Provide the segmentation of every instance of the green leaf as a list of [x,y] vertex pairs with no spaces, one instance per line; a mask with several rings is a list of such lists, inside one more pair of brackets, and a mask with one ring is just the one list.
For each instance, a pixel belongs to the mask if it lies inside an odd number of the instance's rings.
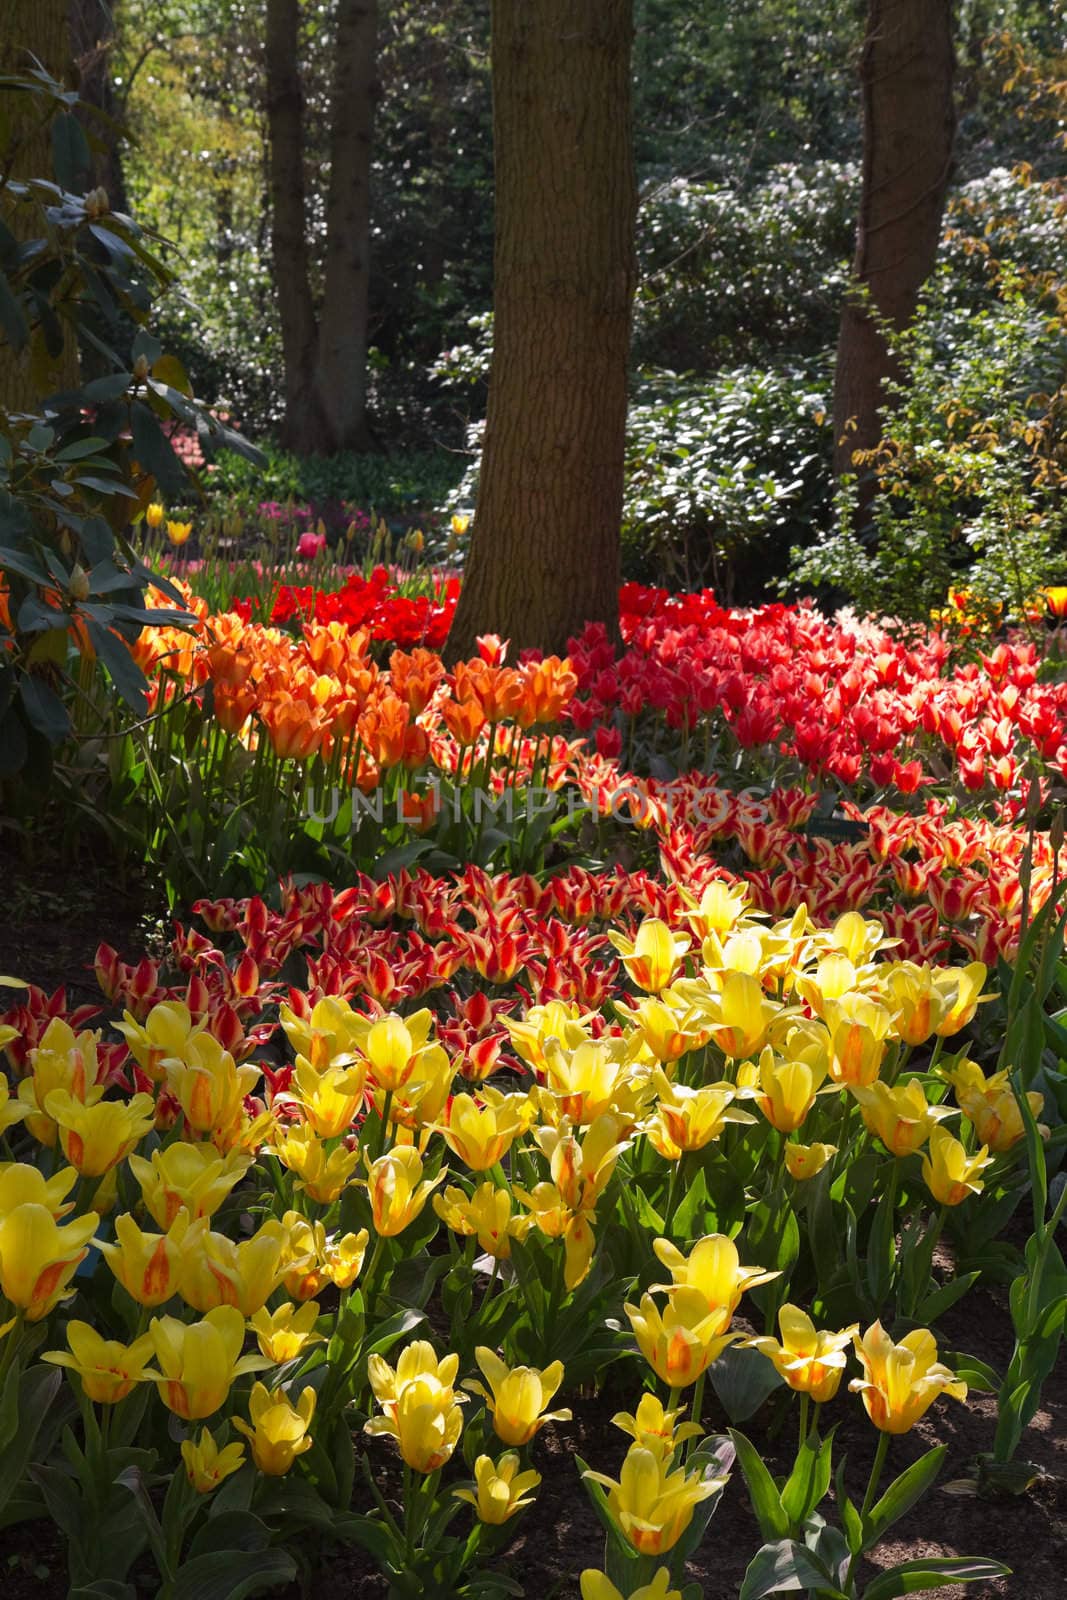
[[177,1573],[171,1592],[171,1600],[237,1600],[292,1581],[297,1573],[296,1561],[288,1553],[277,1549],[268,1549],[256,1553],[253,1561],[244,1550],[206,1553],[184,1562]]
[[76,116],[71,113],[64,113],[54,119],[51,130],[52,158],[56,179],[63,188],[70,191],[84,191],[91,169],[91,154],[84,131]]
[[236,1551],[257,1552],[266,1549],[270,1542],[270,1533],[263,1521],[248,1510],[235,1509],[207,1519],[202,1525],[189,1546],[188,1557],[193,1558],[211,1553]]
[[790,1519],[784,1508],[781,1497],[770,1472],[758,1451],[742,1432],[731,1428],[729,1433],[737,1452],[737,1458],[744,1476],[753,1510],[758,1521],[762,1538],[766,1541],[785,1540],[790,1532]]
[[137,714],[143,716],[147,705],[146,696],[147,683],[142,671],[134,660],[126,644],[110,629],[90,620],[87,624],[87,631],[100,659],[106,668],[120,696]]
[[87,402],[105,404],[117,400],[126,394],[132,381],[132,374],[128,372],[110,374],[91,380],[83,386],[80,394]]
[[758,1600],[781,1591],[816,1590],[823,1597],[838,1596],[840,1592],[833,1584],[831,1576],[811,1552],[803,1545],[791,1539],[765,1544],[749,1564],[737,1600]]
[[869,1547],[878,1541],[887,1529],[908,1511],[929,1489],[938,1476],[947,1450],[947,1446],[937,1446],[927,1452],[901,1474],[873,1506],[865,1521],[864,1535],[865,1545]]
[[893,1600],[897,1596],[924,1591],[945,1584],[989,1580],[1010,1575],[1010,1569],[998,1562],[979,1557],[926,1558],[904,1563],[884,1573],[865,1589],[862,1600]]
[[164,354],[157,359],[152,367],[152,376],[157,380],[173,388],[191,399],[194,391],[182,362],[174,354]]
[[54,691],[38,677],[25,674],[20,683],[20,696],[28,721],[53,745],[59,744],[69,735],[71,726],[68,711]]
[[781,1504],[793,1526],[800,1527],[822,1500],[828,1490],[832,1468],[832,1434],[822,1441],[813,1433],[809,1433],[798,1453],[791,1473],[781,1493]]
[[972,1271],[951,1280],[939,1289],[931,1292],[919,1305],[915,1314],[916,1321],[922,1326],[927,1327],[934,1323],[954,1304],[965,1295],[981,1275],[976,1271]]
[[712,1386],[732,1422],[743,1422],[755,1412],[773,1390],[782,1385],[782,1380],[775,1370],[771,1362],[754,1349],[740,1349],[730,1345],[708,1370]]
[[16,709],[12,706],[0,720],[0,778],[11,777],[21,771],[27,761],[28,749],[25,727],[21,718]]

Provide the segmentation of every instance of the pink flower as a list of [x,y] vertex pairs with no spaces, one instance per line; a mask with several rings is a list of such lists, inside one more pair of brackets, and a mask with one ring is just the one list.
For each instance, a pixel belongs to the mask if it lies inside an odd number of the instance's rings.
[[309,530],[303,533],[297,542],[296,551],[297,556],[302,559],[313,560],[326,548],[326,537],[324,533],[318,533]]

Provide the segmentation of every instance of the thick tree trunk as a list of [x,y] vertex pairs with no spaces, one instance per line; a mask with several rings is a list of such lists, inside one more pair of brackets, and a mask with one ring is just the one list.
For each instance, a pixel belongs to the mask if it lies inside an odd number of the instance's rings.
[[109,122],[87,111],[80,114],[87,131],[102,147],[93,150],[93,187],[104,187],[112,209],[124,213],[129,210],[121,154],[121,129],[111,124],[119,122],[120,112],[112,83],[110,60],[116,43],[118,0],[69,0],[69,18],[72,54],[79,73],[79,94],[88,107],[96,107]]
[[279,308],[285,375],[285,414],[281,434],[282,444],[301,453],[312,453],[321,446],[324,424],[315,399],[315,371],[318,331],[310,283],[307,241],[303,141],[303,100],[298,61],[299,0],[268,0],[266,41],[267,111],[270,146],[270,183],[273,265]]
[[327,203],[327,235],[323,308],[320,323],[316,388],[321,411],[329,429],[329,450],[364,450],[370,447],[366,413],[370,213],[369,195],[374,107],[377,99],[376,58],[378,14],[377,0],[341,0],[337,25],[332,110],[330,182]]
[[[71,53],[66,0],[0,0],[0,72],[32,69],[34,56],[52,76],[62,81],[69,77]],[[18,358],[0,329],[0,407],[11,411],[34,412],[45,394],[78,385],[78,353],[75,338],[69,332],[61,355],[50,363],[37,340]],[[50,132],[42,124],[41,107],[31,95],[0,92],[0,168],[10,179],[53,178]],[[0,188],[0,216],[18,236],[22,230],[18,207],[7,208]]]
[[[863,172],[853,282],[866,290],[877,313],[894,329],[904,329],[914,316],[921,288],[934,266],[951,166],[955,123],[953,88],[955,66],[952,0],[869,0],[867,33],[860,68],[863,103]],[[885,378],[897,375],[897,364],[862,301],[850,294],[842,311],[834,392],[835,469],[838,474],[854,471],[853,452],[874,448],[882,435],[879,415]]]
[[496,202],[494,349],[481,477],[466,577],[446,651],[451,660],[471,653],[476,635],[494,632],[511,639],[513,655],[528,645],[559,652],[586,621],[599,620],[616,632],[630,317],[635,277],[633,246],[635,188],[630,135],[631,0],[493,0],[491,11]]

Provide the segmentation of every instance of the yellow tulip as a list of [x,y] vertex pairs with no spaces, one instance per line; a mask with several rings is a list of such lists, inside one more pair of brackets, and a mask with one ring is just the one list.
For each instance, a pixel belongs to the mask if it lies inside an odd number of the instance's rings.
[[[996,1154],[1006,1152],[1023,1138],[1025,1130],[1021,1111],[1010,1083],[1009,1072],[1005,1069],[986,1077],[977,1063],[964,1058],[947,1075],[952,1084],[957,1102],[966,1118],[971,1122],[981,1143]],[[1043,1097],[1038,1090],[1026,1092],[1026,1098],[1035,1117],[1042,1111]]]
[[669,986],[680,962],[691,946],[688,936],[673,933],[666,923],[656,918],[646,918],[640,925],[633,940],[617,931],[609,932],[609,939],[621,956],[623,964],[633,982],[647,992],[655,994]]
[[601,1115],[614,1111],[624,1115],[633,1115],[646,1094],[634,1080],[631,1070],[607,1041],[585,1041],[567,1051],[554,1039],[545,1040],[546,1088],[541,1093],[542,1100],[552,1098],[550,1120],[557,1122],[565,1115],[574,1126],[588,1125]]
[[938,978],[938,984],[948,991],[950,1001],[948,1009],[935,1031],[939,1037],[946,1038],[955,1036],[972,1020],[979,1004],[993,997],[982,995],[988,974],[986,966],[980,962],[973,962],[962,968],[943,969]]
[[261,1354],[275,1365],[282,1365],[300,1355],[306,1347],[325,1341],[325,1336],[316,1332],[314,1328],[320,1312],[318,1301],[310,1300],[295,1310],[292,1302],[286,1302],[272,1312],[263,1307],[250,1318],[250,1326],[255,1333]]
[[375,1082],[382,1090],[394,1092],[404,1087],[416,1070],[419,1052],[425,1048],[433,1019],[429,1011],[424,1009],[405,1019],[392,1014],[371,1023],[362,1042],[362,1047],[371,1066]]
[[480,1346],[475,1349],[476,1361],[489,1385],[488,1389],[479,1380],[469,1380],[463,1387],[483,1397],[492,1416],[494,1430],[503,1443],[514,1446],[525,1445],[547,1422],[569,1420],[573,1413],[568,1409],[551,1412],[547,1410],[563,1379],[563,1364],[557,1360],[544,1370],[522,1366],[510,1368],[488,1347]]
[[732,1104],[737,1094],[736,1086],[726,1083],[715,1083],[696,1088],[671,1084],[660,1072],[655,1079],[659,1092],[659,1098],[654,1115],[644,1124],[644,1131],[659,1154],[668,1161],[678,1160],[683,1153],[699,1150],[720,1137],[727,1125],[753,1123],[757,1119]]
[[551,1183],[538,1183],[529,1193],[513,1185],[512,1191],[516,1199],[529,1208],[532,1223],[548,1238],[563,1238],[565,1253],[565,1288],[572,1290],[580,1285],[589,1272],[595,1245],[592,1223],[596,1213],[591,1205],[579,1204],[576,1209],[569,1204],[557,1186]]
[[967,1385],[937,1360],[937,1344],[930,1330],[917,1329],[905,1335],[900,1344],[895,1344],[879,1322],[875,1322],[862,1337],[854,1335],[854,1348],[864,1370],[863,1378],[852,1380],[850,1390],[860,1393],[871,1421],[883,1432],[896,1435],[909,1431],[942,1393],[961,1400],[967,1397]]
[[722,986],[719,992],[709,992],[701,1009],[713,1041],[727,1057],[740,1058],[758,1054],[767,1041],[768,1029],[781,1015],[781,1008],[770,1001],[759,980],[750,974],[739,971],[728,971],[722,977]]
[[128,1101],[102,1100],[88,1106],[65,1089],[50,1091],[44,1102],[45,1112],[58,1127],[60,1141],[66,1158],[80,1175],[96,1179],[125,1159],[155,1124],[155,1104],[151,1096],[141,1093],[133,1095]]
[[76,1035],[67,1023],[55,1017],[49,1023],[37,1047],[29,1052],[32,1075],[18,1085],[18,1100],[27,1110],[26,1127],[40,1144],[51,1147],[56,1143],[58,1129],[54,1121],[45,1111],[45,1101],[54,1090],[66,1090],[82,1103],[91,1105],[102,1099],[105,1091],[97,1049],[100,1033],[84,1031]]
[[[446,1108],[457,1070],[443,1048],[432,1044],[416,1054],[414,1070],[401,1088],[393,1092],[389,1115],[392,1122],[412,1131],[431,1126],[439,1121]],[[385,1113],[385,1091],[379,1090],[374,1093],[374,1102],[380,1117]]]
[[886,1047],[886,1041],[892,1022],[892,1014],[887,1008],[862,994],[851,993],[839,999],[827,1002],[825,1009],[825,1019],[830,1031],[830,1075],[836,1083],[852,1087],[870,1085],[878,1076]]
[[744,1292],[779,1276],[779,1272],[742,1266],[736,1244],[725,1235],[713,1234],[696,1241],[687,1257],[669,1240],[660,1237],[653,1241],[653,1248],[658,1258],[671,1273],[671,1286],[653,1285],[653,1289],[685,1287],[697,1291],[703,1298],[709,1311],[725,1311],[727,1322],[736,1309]]
[[169,542],[176,546],[183,545],[189,538],[192,531],[192,523],[167,519],[166,525],[167,535]]
[[814,1143],[810,1145],[795,1143],[787,1143],[784,1148],[784,1159],[790,1175],[797,1181],[804,1181],[813,1177],[822,1170],[837,1151],[837,1146],[825,1143]]
[[677,1420],[682,1414],[682,1408],[667,1411],[658,1397],[650,1393],[644,1393],[634,1414],[618,1413],[612,1417],[612,1423],[630,1436],[636,1443],[665,1460],[669,1459],[678,1445],[688,1439],[700,1436],[704,1430],[694,1422],[679,1424]]
[[482,1089],[479,1102],[465,1092],[453,1097],[444,1122],[435,1125],[452,1151],[473,1171],[485,1171],[495,1165],[510,1148],[515,1139],[527,1131],[535,1119],[536,1113],[527,1095],[515,1093],[506,1094],[487,1086]]
[[415,1341],[402,1351],[395,1370],[376,1354],[368,1360],[368,1378],[383,1415],[369,1420],[364,1431],[373,1436],[386,1435],[396,1439],[404,1462],[418,1472],[434,1472],[450,1458],[462,1432],[462,1404],[466,1397],[455,1392],[454,1382],[458,1367],[458,1356],[452,1353],[439,1361],[428,1341]]
[[469,1199],[463,1190],[453,1186],[433,1197],[434,1210],[449,1229],[462,1235],[477,1237],[479,1249],[498,1259],[508,1259],[511,1253],[510,1238],[524,1236],[531,1224],[531,1219],[515,1217],[512,1213],[511,1197],[507,1189],[498,1189],[490,1182],[484,1182]]
[[205,1313],[220,1305],[234,1306],[246,1319],[261,1310],[285,1274],[290,1238],[289,1230],[281,1221],[272,1218],[263,1223],[254,1235],[238,1242],[221,1233],[205,1232],[196,1251],[185,1251],[178,1289],[184,1302],[198,1312]]
[[721,1308],[711,1309],[701,1290],[683,1286],[672,1291],[661,1311],[651,1294],[643,1294],[639,1308],[626,1303],[624,1309],[630,1321],[641,1353],[657,1375],[672,1388],[683,1387],[694,1382],[738,1335],[725,1332],[730,1314]]
[[[0,1077],[0,1134],[4,1133],[10,1128],[31,1115],[31,1107],[26,1103],[12,1098],[6,1078]],[[0,1041],[7,1030],[0,1028]],[[14,1030],[10,1030],[13,1037],[18,1037]]]
[[153,1152],[150,1161],[135,1155],[129,1156],[129,1166],[140,1187],[145,1205],[159,1228],[169,1229],[180,1209],[185,1208],[193,1218],[211,1217],[252,1164],[252,1156],[245,1151],[231,1150],[223,1157],[212,1145],[178,1142]]
[[[580,1582],[581,1600],[626,1600],[605,1573],[594,1569],[586,1569],[581,1573]],[[630,1600],[682,1600],[681,1591],[670,1588],[669,1568],[660,1567],[650,1582],[630,1591]]]
[[667,1065],[675,1062],[688,1052],[700,1048],[707,1042],[709,1035],[696,1010],[668,987],[656,997],[647,997],[633,1004],[616,1000],[615,1006],[624,1020],[632,1023],[640,1039],[654,1060]]
[[984,1186],[978,1175],[992,1162],[987,1146],[982,1146],[975,1156],[969,1155],[964,1145],[945,1128],[938,1125],[930,1132],[928,1150],[922,1156],[922,1176],[933,1198],[943,1205],[955,1206],[963,1202],[969,1195],[980,1193]]
[[861,1115],[868,1131],[876,1135],[890,1152],[900,1158],[909,1155],[920,1149],[940,1120],[955,1114],[951,1108],[928,1104],[921,1083],[913,1077],[894,1088],[879,1080],[867,1086],[853,1085],[850,1090],[861,1107]]
[[319,1294],[328,1282],[339,1288],[348,1288],[355,1282],[362,1268],[369,1239],[368,1231],[362,1228],[358,1234],[327,1235],[323,1222],[311,1222],[294,1212],[287,1212],[282,1220],[289,1236],[283,1259],[285,1290],[296,1299],[303,1302]]
[[925,1043],[948,1014],[951,998],[937,982],[938,975],[932,967],[904,961],[887,968],[885,975],[885,999],[894,1014],[894,1031],[902,1041],[911,1046],[919,1046]]
[[288,1096],[301,1106],[306,1119],[317,1136],[325,1140],[333,1139],[347,1133],[364,1103],[367,1081],[367,1064],[360,1062],[345,1067],[329,1065],[317,1071],[305,1057],[298,1055]]
[[178,1001],[170,1000],[153,1005],[143,1025],[128,1011],[124,1012],[123,1020],[114,1025],[125,1038],[131,1054],[145,1073],[155,1081],[161,1081],[165,1074],[164,1063],[169,1059],[181,1062],[185,1060],[193,1038],[205,1030],[194,1021],[188,1006]]
[[328,1152],[322,1138],[310,1124],[290,1124],[276,1130],[272,1148],[284,1166],[299,1176],[298,1186],[317,1204],[330,1206],[341,1196],[360,1160],[360,1151],[340,1145]]
[[253,1460],[260,1471],[269,1476],[282,1476],[289,1471],[296,1457],[310,1449],[313,1441],[308,1431],[315,1407],[316,1395],[312,1386],[304,1387],[295,1408],[280,1387],[269,1392],[262,1382],[256,1381],[249,1397],[250,1424],[239,1418],[234,1417],[234,1427],[249,1439]]
[[202,1320],[188,1325],[172,1317],[152,1318],[150,1333],[160,1373],[151,1373],[164,1406],[184,1420],[200,1420],[213,1414],[224,1402],[234,1381],[245,1373],[257,1371],[269,1364],[259,1355],[241,1356],[246,1318],[233,1306],[223,1305],[211,1309]]
[[488,1525],[501,1525],[522,1509],[532,1503],[532,1494],[541,1482],[540,1474],[532,1470],[519,1472],[520,1458],[517,1452],[507,1451],[495,1465],[489,1455],[480,1455],[474,1464],[475,1489],[459,1488],[452,1491],[455,1497],[466,1501],[475,1507],[479,1520]]
[[761,1092],[757,1096],[757,1105],[770,1124],[781,1133],[788,1134],[800,1128],[814,1103],[817,1090],[826,1072],[820,1073],[802,1060],[781,1060],[768,1045],[760,1055],[759,1080]]
[[185,1057],[180,1061],[168,1059],[166,1063],[168,1085],[181,1106],[188,1126],[193,1132],[203,1136],[224,1136],[231,1127],[242,1120],[245,1098],[257,1084],[261,1075],[259,1068],[252,1065],[237,1066],[232,1055],[209,1033],[202,1032],[190,1036]]
[[38,1167],[23,1163],[0,1163],[0,1216],[22,1204],[31,1203],[42,1206],[58,1221],[75,1209],[75,1202],[67,1199],[79,1176],[72,1167],[62,1167],[47,1180]]
[[612,1177],[618,1157],[629,1141],[624,1135],[625,1121],[614,1113],[605,1113],[589,1125],[580,1141],[565,1120],[560,1127],[540,1127],[532,1135],[549,1162],[551,1178],[568,1209],[575,1213],[585,1209],[592,1210]]
[[447,1177],[443,1170],[434,1179],[423,1181],[423,1162],[418,1152],[413,1147],[395,1147],[392,1151],[369,1163],[366,1183],[370,1198],[374,1225],[378,1234],[390,1237],[400,1234],[419,1216],[431,1191]]
[[806,1313],[796,1306],[785,1304],[779,1310],[780,1342],[770,1336],[752,1337],[743,1343],[754,1348],[770,1360],[778,1373],[790,1387],[820,1403],[828,1402],[836,1395],[846,1364],[845,1350],[859,1330],[856,1323],[839,1332],[818,1331]]
[[704,889],[699,904],[685,888],[681,887],[682,898],[694,909],[681,913],[690,924],[696,936],[702,941],[710,934],[726,935],[741,921],[750,915],[749,889],[742,885],[732,885],[720,880],[714,880]]
[[150,502],[145,511],[145,519],[147,526],[155,530],[162,526],[165,519],[165,507],[159,502]]
[[515,1053],[537,1074],[547,1075],[548,1067],[544,1052],[545,1043],[552,1038],[566,1049],[573,1049],[589,1038],[587,1024],[592,1014],[587,1012],[583,1013],[577,1005],[558,1001],[553,1001],[530,1007],[519,1021],[504,1016],[500,1019],[510,1036]]
[[875,920],[865,920],[859,912],[845,912],[837,920],[830,931],[830,941],[833,947],[842,952],[855,964],[868,963],[878,950],[894,942],[887,939],[882,924]]
[[72,1319],[66,1329],[69,1351],[50,1351],[42,1354],[42,1360],[71,1369],[77,1373],[87,1397],[97,1403],[109,1405],[119,1402],[131,1392],[135,1383],[148,1380],[152,1374],[145,1369],[145,1363],[152,1351],[152,1340],[148,1334],[138,1338],[128,1347],[117,1341],[104,1339],[91,1325]]
[[67,1294],[69,1284],[79,1264],[84,1260],[99,1220],[95,1212],[74,1218],[65,1226],[59,1227],[46,1205],[30,1201],[16,1205],[0,1217],[0,1291],[30,1322],[42,1320]]
[[354,1012],[346,999],[329,995],[317,1002],[306,1019],[297,1016],[289,1006],[281,1005],[279,1012],[279,1020],[295,1055],[307,1057],[318,1070],[327,1065],[348,1065],[356,1059],[356,1053],[370,1025],[369,1019]]
[[130,1214],[120,1215],[115,1222],[116,1241],[99,1241],[99,1248],[115,1277],[139,1305],[153,1307],[163,1304],[178,1291],[178,1283],[189,1253],[201,1251],[207,1225],[205,1219],[192,1220],[183,1208],[165,1234],[143,1233]]
[[245,1459],[244,1445],[239,1442],[231,1442],[220,1450],[209,1430],[203,1427],[198,1442],[191,1437],[181,1443],[181,1453],[188,1480],[199,1495],[213,1492],[225,1478],[240,1469]]
[[658,1555],[671,1550],[690,1525],[696,1505],[716,1493],[724,1482],[695,1472],[687,1476],[682,1468],[671,1473],[662,1457],[636,1444],[627,1453],[617,1482],[597,1472],[587,1471],[582,1475],[608,1488],[608,1512],[621,1533],[640,1554]]

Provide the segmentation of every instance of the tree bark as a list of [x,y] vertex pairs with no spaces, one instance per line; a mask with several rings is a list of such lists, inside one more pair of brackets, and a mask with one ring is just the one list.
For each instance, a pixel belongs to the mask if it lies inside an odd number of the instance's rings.
[[[955,65],[952,0],[869,0],[867,30],[860,68],[863,103],[863,169],[852,285],[867,291],[872,307],[895,331],[905,329],[914,316],[921,288],[934,266],[952,160],[955,120],[953,89]],[[854,471],[853,453],[875,447],[883,433],[879,416],[887,377],[899,377],[899,367],[862,300],[851,292],[843,308],[837,356],[834,399],[836,474]]]
[[377,0],[340,0],[337,21],[330,135],[330,176],[326,207],[326,239],[322,307],[316,308],[306,230],[303,98],[299,67],[299,0],[267,0],[267,101],[270,150],[273,262],[280,315],[285,373],[285,412],[281,443],[303,455],[371,448],[367,419],[367,347],[370,223],[369,195],[374,108],[376,99]]
[[99,118],[87,110],[79,113],[87,132],[101,146],[93,150],[92,186],[105,188],[112,210],[127,213],[128,203],[121,153],[122,129],[111,125],[122,120],[111,80],[110,58],[116,43],[118,0],[70,0],[69,19],[72,54],[79,73],[79,94],[88,107],[94,107],[104,114]]
[[631,0],[493,0],[491,11],[496,205],[494,346],[481,474],[467,572],[446,650],[451,661],[471,653],[477,635],[491,631],[511,639],[513,652],[532,646],[559,652],[587,621],[601,621],[616,633],[630,318],[635,276],[633,243],[635,188],[630,132]]
[[374,108],[378,95],[376,68],[378,13],[377,0],[341,0],[337,24],[333,89],[324,292],[320,329],[316,383],[321,409],[329,427],[331,450],[366,450],[371,446],[367,423],[367,346],[370,233],[370,182]]
[[281,431],[281,444],[300,453],[310,453],[322,435],[322,422],[316,403],[314,373],[318,331],[311,289],[307,240],[303,132],[303,99],[298,58],[299,0],[268,0],[266,42],[267,113],[270,147],[270,185],[273,268],[278,299],[284,362],[285,416]]
[[[68,80],[71,66],[71,47],[66,0],[0,0],[0,71],[23,72],[33,67],[33,57],[57,80]],[[77,386],[79,367],[76,341],[68,329],[63,350],[56,360],[49,362],[40,343],[35,355],[35,342],[18,358],[0,330],[0,407],[14,412],[36,412],[45,394]],[[0,139],[0,171],[13,180],[53,177],[50,131],[34,96],[0,91],[5,122]],[[18,207],[8,210],[0,187],[0,215],[18,237],[24,230]]]

